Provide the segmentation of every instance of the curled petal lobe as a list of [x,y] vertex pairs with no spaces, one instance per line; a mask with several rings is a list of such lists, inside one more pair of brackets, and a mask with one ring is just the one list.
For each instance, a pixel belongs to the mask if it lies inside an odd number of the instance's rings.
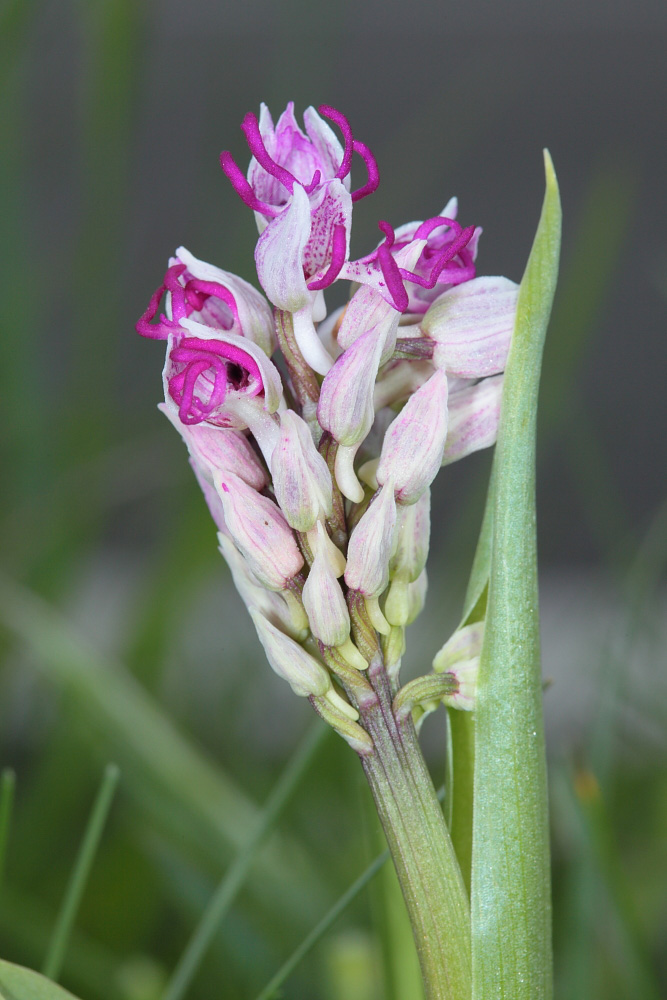
[[436,366],[462,378],[480,378],[496,374],[504,370],[514,327],[518,295],[518,285],[506,278],[485,276],[474,279],[445,292],[431,305],[422,322],[422,329],[435,343],[433,361]]
[[495,443],[497,436],[502,397],[503,375],[498,375],[483,380],[475,385],[463,388],[449,396],[449,423],[442,464],[446,465],[465,457],[473,452],[489,447]]
[[[208,326],[225,330],[253,341],[270,357],[275,349],[275,337],[272,311],[265,299],[253,286],[239,277],[198,259],[182,246],[176,252],[176,258],[186,266],[185,278],[189,275],[185,288],[193,306],[200,305],[199,310],[193,309],[191,318]],[[225,290],[228,294],[223,298],[217,289]],[[210,295],[205,293],[211,288]]]
[[194,424],[204,420],[223,426],[230,426],[229,404],[238,398],[261,398],[263,408],[270,413],[277,409],[282,398],[282,385],[279,372],[259,346],[246,338],[213,329],[188,318],[181,320],[179,330],[170,336],[164,373],[165,397],[170,397],[178,405],[181,422]]
[[294,536],[281,511],[275,503],[250,487],[233,473],[225,474],[215,473],[214,484],[223,507],[227,532],[246,559],[250,569],[260,583],[271,590],[282,591],[303,566],[303,559]]
[[250,611],[257,633],[270,665],[275,672],[289,683],[296,694],[304,697],[325,695],[331,686],[330,678],[325,668],[300,645],[273,625],[260,611],[252,609]]
[[447,432],[447,404],[448,394],[447,377],[443,371],[438,371],[412,395],[386,432],[376,476],[379,485],[393,481],[397,501],[402,504],[415,503],[431,483],[441,465]]
[[319,161],[319,165],[324,179],[340,176],[348,191],[350,186],[349,173],[349,162],[347,158],[347,148],[344,150],[334,132],[314,108],[310,106],[304,112],[303,118],[306,131],[316,151]]

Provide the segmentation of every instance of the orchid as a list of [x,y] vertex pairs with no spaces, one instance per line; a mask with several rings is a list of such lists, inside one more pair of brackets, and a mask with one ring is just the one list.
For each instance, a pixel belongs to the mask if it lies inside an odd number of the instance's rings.
[[[480,227],[458,222],[458,201],[449,198],[440,214],[395,228],[380,220],[381,241],[365,257],[350,261],[350,234],[355,206],[378,187],[379,174],[373,153],[354,136],[347,117],[328,105],[305,109],[302,131],[290,103],[275,125],[265,104],[241,124],[252,158],[245,174],[228,151],[221,153],[221,168],[244,203],[253,210],[259,232],[254,258],[261,292],[241,279],[178,248],[136,329],[143,337],[166,341],[162,410],[181,435],[219,533],[219,544],[272,669],[360,754],[389,841],[413,927],[429,999],[467,1000],[471,994],[471,916],[460,863],[420,754],[414,725],[440,706],[475,713],[479,678],[483,677],[487,573],[459,629],[434,658],[432,671],[401,687],[400,674],[406,626],[420,614],[426,597],[432,484],[441,468],[495,442],[502,419],[505,369],[511,362],[514,332],[521,320],[519,286],[507,278],[476,275]],[[323,291],[342,280],[354,284],[346,306],[328,315]],[[354,153],[364,162],[368,180],[353,191],[350,178]]]

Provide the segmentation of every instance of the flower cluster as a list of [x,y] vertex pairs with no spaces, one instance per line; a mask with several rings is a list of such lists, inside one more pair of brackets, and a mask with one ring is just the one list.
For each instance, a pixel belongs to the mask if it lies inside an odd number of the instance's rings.
[[[136,329],[141,335],[166,341],[163,411],[181,434],[218,531],[220,546],[272,667],[362,754],[370,744],[357,712],[373,689],[365,678],[379,668],[387,672],[396,691],[406,625],[414,621],[424,604],[430,523],[430,486],[440,468],[496,441],[505,364],[516,313],[518,286],[504,277],[476,277],[475,261],[481,229],[457,222],[457,201],[451,198],[440,215],[396,228],[381,220],[379,245],[363,259],[350,260],[350,234],[354,204],[377,189],[380,173],[368,147],[354,137],[346,117],[329,106],[306,109],[302,132],[290,103],[275,126],[265,105],[242,124],[252,157],[245,175],[228,152],[221,153],[221,166],[239,196],[254,212],[259,234],[255,254],[258,279],[266,297],[243,280],[178,248]],[[471,654],[437,661],[435,671],[450,670],[453,704],[472,707]],[[346,306],[328,314],[324,290],[341,279],[352,283]],[[349,178],[355,152],[362,159],[368,179],[354,191]],[[465,698],[457,686],[455,663],[466,663]]]

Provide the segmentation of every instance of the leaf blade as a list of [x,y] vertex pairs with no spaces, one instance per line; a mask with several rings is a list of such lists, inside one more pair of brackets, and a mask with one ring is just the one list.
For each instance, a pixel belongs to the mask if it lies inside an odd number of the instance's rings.
[[520,289],[515,330],[506,372],[500,428],[496,447],[492,555],[484,644],[481,661],[476,718],[475,804],[472,869],[473,1000],[547,1000],[552,994],[551,920],[547,794],[540,669],[535,522],[535,443],[537,400],[542,352],[556,282],[560,244],[561,213],[557,182],[549,154],[545,151],[546,192],[538,229]]

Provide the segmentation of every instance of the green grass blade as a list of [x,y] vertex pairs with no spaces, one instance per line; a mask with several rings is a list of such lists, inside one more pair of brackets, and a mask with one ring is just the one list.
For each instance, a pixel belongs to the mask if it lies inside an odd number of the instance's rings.
[[[257,996],[255,1000],[272,1000],[303,959],[308,955],[339,917],[363,890],[389,859],[390,854],[387,848],[377,856],[353,884],[347,889],[283,964]],[[439,801],[443,800],[445,791],[442,787],[437,794]]]
[[258,995],[256,1000],[272,1000],[276,995],[278,991],[302,961],[327,932],[337,919],[367,885],[389,859],[389,851],[385,850],[372,862],[362,874],[343,894],[289,957]]
[[[176,728],[149,695],[120,664],[106,659],[78,634],[63,617],[37,596],[0,573],[0,623],[35,654],[35,663],[50,681],[71,692],[95,727],[95,735],[119,761],[124,773],[124,781],[144,808],[155,808],[164,821],[171,823],[178,837],[194,839],[218,863],[243,848],[257,821],[258,809],[245,793]],[[296,843],[267,844],[251,880],[254,888],[269,910],[279,910],[283,918],[298,927],[310,920],[309,905],[314,912],[323,895],[322,882]],[[300,880],[308,879],[311,892],[307,898],[297,891]]]
[[495,458],[496,472],[492,552],[485,634],[477,697],[471,906],[473,957],[473,1000],[547,1000],[552,994],[551,919],[547,792],[540,669],[535,521],[535,441],[538,391],[542,350],[556,283],[560,243],[561,211],[556,178],[549,154],[545,152],[546,192],[539,225],[520,290],[514,336],[506,370],[502,410]]
[[245,846],[238,854],[213,895],[181,957],[165,990],[163,1000],[181,1000],[187,991],[225,915],[233,903],[244,882],[261,846],[275,827],[280,816],[314,758],[331,731],[318,721],[305,736],[277,782],[257,820],[256,826],[250,835]]
[[44,975],[55,981],[59,978],[66,949],[91,869],[107,819],[120,774],[118,767],[114,764],[108,764],[105,770],[70,879],[58,916],[42,970]]
[[0,777],[0,893],[3,884],[9,836],[13,806],[15,786],[15,772],[10,768],[4,768]]

